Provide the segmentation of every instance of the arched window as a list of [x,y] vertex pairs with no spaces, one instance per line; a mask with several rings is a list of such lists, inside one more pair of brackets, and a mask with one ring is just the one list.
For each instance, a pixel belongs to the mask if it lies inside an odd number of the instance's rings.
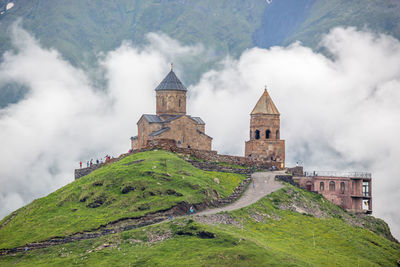
[[260,139],[260,132],[261,131],[257,130],[255,132],[255,139]]
[[175,103],[174,98],[173,96],[169,96],[166,104],[168,109],[174,108]]
[[340,190],[343,195],[345,191],[345,184],[346,183],[342,182],[340,184]]
[[181,107],[181,99],[179,99],[179,107]]
[[276,139],[279,139],[280,138],[279,134],[279,130],[276,130]]
[[162,98],[162,106],[165,107],[165,98]]
[[178,140],[177,145],[178,148],[182,147],[181,146],[181,141]]
[[266,130],[266,139],[269,139],[270,137],[271,131],[270,130]]
[[324,191],[324,182],[320,182],[320,191]]
[[306,184],[306,188],[308,191],[312,191],[312,182],[311,181],[307,181]]
[[335,191],[335,182],[334,181],[330,181],[329,184],[329,191]]

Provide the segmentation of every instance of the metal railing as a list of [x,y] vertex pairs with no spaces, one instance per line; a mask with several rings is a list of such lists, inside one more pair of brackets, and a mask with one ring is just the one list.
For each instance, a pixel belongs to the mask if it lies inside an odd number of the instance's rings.
[[371,196],[369,192],[363,192],[363,197],[370,197]]
[[339,177],[358,178],[367,178],[371,179],[371,173],[365,172],[350,172],[330,171],[304,171],[304,176],[320,176],[335,177]]

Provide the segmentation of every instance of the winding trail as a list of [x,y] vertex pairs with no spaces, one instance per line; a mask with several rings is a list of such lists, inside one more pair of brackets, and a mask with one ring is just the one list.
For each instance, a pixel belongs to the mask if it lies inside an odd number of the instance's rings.
[[[250,205],[256,202],[263,197],[282,188],[283,186],[280,182],[275,180],[275,175],[284,174],[283,170],[273,172],[259,172],[251,174],[252,180],[248,187],[238,199],[234,202],[225,206],[217,208],[209,209],[196,213],[195,216],[206,216],[215,214],[219,212],[236,210]],[[166,216],[162,217],[156,217],[149,221],[122,226],[117,226],[101,230],[102,227],[94,231],[73,234],[69,236],[58,237],[43,241],[27,244],[26,245],[10,249],[0,249],[0,256],[21,252],[28,250],[44,248],[76,241],[96,238],[107,235],[132,229],[150,225],[159,224],[168,220]],[[181,218],[185,216],[177,216]]]
[[275,176],[280,174],[284,174],[284,171],[277,171],[273,172],[256,172],[251,175],[252,181],[249,185],[247,189],[240,198],[236,201],[226,206],[218,208],[209,209],[196,213],[196,215],[209,215],[224,211],[231,211],[239,209],[250,205],[256,202],[263,197],[282,188],[283,186],[280,182],[275,180]]

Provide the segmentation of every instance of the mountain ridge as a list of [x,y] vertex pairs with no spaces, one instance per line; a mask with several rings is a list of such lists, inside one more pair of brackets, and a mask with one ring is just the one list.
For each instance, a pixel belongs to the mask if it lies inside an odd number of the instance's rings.
[[[238,1],[172,1],[156,0],[143,2],[125,0],[116,2],[100,1],[93,2],[86,0],[78,2],[33,0],[0,0],[0,10],[5,11],[0,16],[0,25],[3,30],[0,35],[0,49],[1,59],[5,51],[13,49],[10,39],[9,27],[18,19],[22,19],[22,27],[38,39],[43,47],[56,49],[65,58],[75,66],[85,69],[89,69],[98,64],[98,54],[113,50],[120,46],[123,41],[129,41],[138,46],[147,42],[146,34],[150,32],[164,33],[185,45],[195,45],[200,43],[216,53],[204,62],[198,62],[197,66],[187,63],[188,72],[185,83],[190,84],[198,80],[201,74],[227,55],[237,57],[246,49],[256,46],[266,48],[276,45],[285,46],[297,40],[318,51],[322,34],[328,33],[330,29],[339,26],[345,27],[352,26],[362,29],[366,26],[372,31],[389,34],[400,40],[400,2],[393,0],[385,0],[378,3],[373,0],[362,1],[326,0],[303,0],[299,1],[289,0],[273,1],[269,4],[263,0],[248,2]],[[0,108],[19,101],[27,90],[12,84],[5,84],[0,89]],[[11,2],[15,5],[6,11],[6,5]],[[102,80],[94,75],[93,80]]]

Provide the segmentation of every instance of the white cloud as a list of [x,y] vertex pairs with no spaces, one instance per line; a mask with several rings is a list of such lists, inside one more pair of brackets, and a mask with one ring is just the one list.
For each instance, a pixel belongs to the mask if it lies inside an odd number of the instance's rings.
[[[400,236],[400,217],[395,204],[400,201],[400,183],[397,178],[400,168],[397,163],[400,158],[399,136],[400,132],[400,42],[388,36],[376,36],[367,32],[359,32],[351,28],[345,29],[337,28],[327,35],[322,43],[331,54],[329,58],[297,43],[287,47],[274,47],[268,50],[256,48],[245,51],[239,59],[226,58],[217,68],[204,73],[199,83],[189,86],[188,113],[202,117],[207,123],[206,132],[214,138],[213,147],[221,152],[242,155],[249,132],[249,113],[262,93],[264,84],[268,85],[270,93],[281,113],[282,138],[286,139],[287,161],[289,165],[297,161],[303,162],[307,167],[328,170],[338,169],[371,171],[373,175],[374,210],[376,215],[383,218],[389,222],[396,236]],[[0,216],[4,216],[11,211],[72,181],[74,169],[80,160],[96,159],[108,153],[115,155],[126,152],[129,147],[129,137],[136,133],[136,123],[141,114],[155,112],[154,89],[169,69],[169,62],[174,61],[178,76],[185,76],[186,69],[180,67],[191,62],[201,63],[202,58],[213,54],[200,46],[184,46],[164,35],[150,34],[148,44],[139,48],[127,43],[105,55],[100,64],[108,83],[105,91],[94,88],[86,73],[70,65],[55,51],[42,48],[38,42],[17,26],[13,29],[14,45],[18,48],[16,53],[8,52],[0,66],[0,84],[17,81],[30,89],[25,99],[0,111],[0,146],[2,150],[0,162]]]
[[352,28],[344,29],[338,28],[331,31],[324,39],[322,43],[331,55],[330,59],[296,43],[288,47],[274,47],[268,50],[255,48],[244,52],[240,59],[227,62],[221,71],[210,71],[203,75],[201,82],[191,88],[197,97],[189,104],[190,111],[197,114],[202,113],[210,135],[215,138],[214,147],[219,151],[235,153],[243,155],[244,141],[249,135],[249,113],[262,93],[264,84],[269,85],[270,94],[281,113],[281,137],[286,140],[286,157],[288,165],[293,165],[297,161],[303,162],[307,169],[368,171],[373,173],[374,214],[387,220],[396,236],[400,238],[400,217],[397,206],[400,201],[400,183],[397,177],[400,172],[398,162],[400,158],[400,127],[399,123],[400,117],[400,41],[385,35],[377,36],[367,32],[359,32]]

